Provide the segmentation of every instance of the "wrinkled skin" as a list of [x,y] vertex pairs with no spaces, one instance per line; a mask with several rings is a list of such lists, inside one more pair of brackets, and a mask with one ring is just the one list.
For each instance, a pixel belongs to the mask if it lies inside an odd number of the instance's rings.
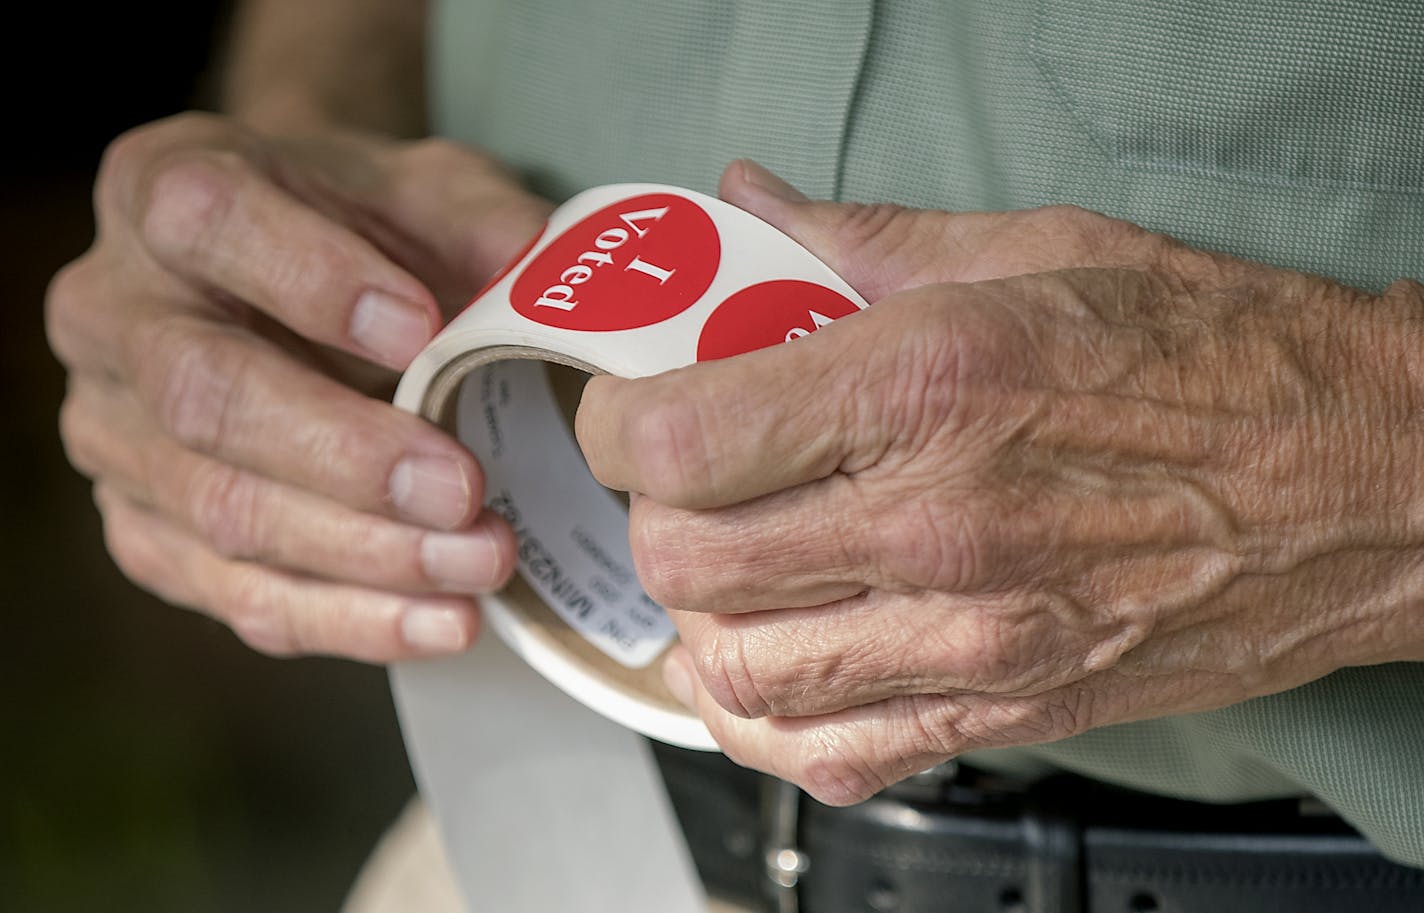
[[513,569],[513,535],[501,519],[480,510],[483,479],[471,454],[433,427],[378,400],[444,321],[442,312],[462,303],[540,227],[549,209],[488,159],[444,141],[402,143],[351,133],[278,141],[211,116],[186,115],[141,128],[117,139],[105,156],[95,194],[98,234],[91,249],[54,278],[46,301],[49,341],[71,374],[60,426],[71,462],[93,479],[109,550],[128,577],[173,602],[211,613],[258,649],[277,654],[322,652],[380,660],[460,651],[474,638],[479,618],[471,595],[498,587]]
[[577,426],[594,474],[608,486],[633,492],[632,535],[640,578],[672,615],[684,641],[664,667],[669,686],[700,713],[731,758],[797,782],[822,801],[846,804],[963,751],[1054,740],[1107,724],[1210,708],[1293,687],[1348,665],[1421,658],[1424,523],[1418,478],[1424,452],[1419,285],[1402,281],[1376,297],[1319,279],[1192,249],[1159,234],[1071,207],[986,215],[808,202],[768,172],[739,162],[723,176],[722,195],[790,233],[844,275],[874,306],[786,345],[637,381],[598,377],[587,387]]
[[[904,776],[970,749],[1051,740],[1105,724],[1218,706],[1291,687],[1347,665],[1422,658],[1420,612],[1421,288],[1405,281],[1376,297],[1318,279],[1198,251],[1124,223],[1069,208],[998,214],[953,214],[808,202],[762,169],[739,162],[723,177],[723,195],[794,235],[877,304],[789,345],[633,382],[601,377],[590,384],[579,417],[579,436],[597,476],[633,493],[632,531],[640,575],[683,634],[664,672],[735,759],[796,781],[827,802],[853,802]],[[513,568],[513,534],[481,506],[480,467],[454,440],[377,399],[451,312],[538,229],[549,209],[488,158],[445,142],[398,143],[345,132],[291,141],[262,136],[215,117],[183,116],[129,133],[108,151],[96,190],[97,241],[53,281],[47,301],[49,339],[71,376],[60,424],[71,461],[92,478],[114,559],[141,586],[229,623],[251,646],[273,653],[329,652],[378,661],[464,650],[478,629],[474,595],[501,585]]]

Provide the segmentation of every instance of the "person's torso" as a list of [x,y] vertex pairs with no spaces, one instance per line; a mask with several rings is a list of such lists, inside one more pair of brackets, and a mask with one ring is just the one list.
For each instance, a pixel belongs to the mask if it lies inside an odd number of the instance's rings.
[[1140,2],[1133,0],[953,0],[802,0],[798,2],[645,0],[444,0],[433,33],[436,115],[441,131],[481,144],[517,165],[541,189],[559,199],[591,185],[627,180],[669,182],[710,192],[728,160],[755,157],[812,196],[955,209],[1005,209],[1069,202],[1165,231],[1191,243],[1376,289],[1401,276],[1424,276],[1424,7],[1410,0],[1347,4],[1311,0]]

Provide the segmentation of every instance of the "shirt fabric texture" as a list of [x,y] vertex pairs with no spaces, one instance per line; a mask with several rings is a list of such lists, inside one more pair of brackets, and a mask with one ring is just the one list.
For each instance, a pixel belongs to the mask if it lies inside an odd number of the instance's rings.
[[[590,186],[623,181],[667,182],[711,193],[728,160],[756,158],[814,198],[898,203],[949,210],[1002,210],[1070,202],[1173,235],[1193,245],[1333,278],[1375,292],[1401,277],[1424,278],[1424,7],[1410,0],[1327,3],[1305,0],[742,0],[438,0],[431,36],[433,107],[439,132],[481,146],[514,166],[535,189],[558,201]],[[977,753],[973,763],[1031,776],[1062,768],[1164,795],[1225,802],[1311,793],[1328,803],[1394,860],[1424,867],[1424,663],[1349,668],[1302,687],[1210,712],[1108,727],[1045,746]]]

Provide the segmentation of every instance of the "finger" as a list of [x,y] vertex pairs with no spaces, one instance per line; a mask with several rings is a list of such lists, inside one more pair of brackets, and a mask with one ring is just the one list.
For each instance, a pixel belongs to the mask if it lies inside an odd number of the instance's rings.
[[164,313],[199,313],[212,307],[195,301],[191,292],[173,277],[164,276],[155,269],[131,269],[132,259],[107,247],[97,246],[61,269],[49,283],[45,300],[46,332],[55,355],[71,372],[95,375],[109,384],[124,383],[128,370],[122,343],[142,316]]
[[461,305],[519,253],[542,230],[554,205],[526,190],[513,173],[495,159],[443,138],[433,138],[404,146],[394,153],[393,178],[374,201],[394,234],[383,246],[400,252],[399,259],[418,275],[448,275],[449,294]]
[[[1148,543],[1154,550],[1182,537],[1180,501],[1143,485],[1120,496],[1082,490],[1017,468],[1005,470],[1013,480],[1001,480],[996,473],[957,471],[948,456],[941,467],[953,481],[927,489],[878,471],[850,476],[839,474],[727,506],[696,510],[670,507],[636,494],[630,502],[630,539],[639,577],[647,593],[661,605],[673,610],[725,614],[822,605],[873,589],[908,594],[925,590],[960,594],[989,593],[1065,575],[1075,576],[1104,553]],[[1135,525],[1110,522],[1128,517],[1141,521]]]
[[119,391],[107,391],[93,383],[79,383],[62,410],[61,424],[74,464],[187,529],[222,557],[278,566],[304,574],[383,589],[416,592],[439,590],[467,593],[489,592],[506,582],[514,566],[515,537],[503,519],[486,510],[470,528],[452,533],[434,532],[346,508],[330,500],[215,461],[183,448],[145,422],[136,405]]
[[854,596],[870,586],[884,584],[873,565],[868,529],[871,519],[864,516],[852,482],[842,474],[726,507],[695,511],[668,507],[637,494],[630,499],[630,539],[638,577],[648,595],[664,607],[683,611],[727,613],[821,605]]
[[728,164],[719,181],[719,197],[766,221],[808,249],[872,303],[906,287],[953,280],[957,276],[946,214],[885,204],[845,204],[811,200],[775,174],[754,161],[742,159]]
[[682,652],[674,650],[665,661],[664,677],[669,689],[702,718],[721,749],[733,761],[797,784],[819,802],[839,806],[858,803],[898,780],[921,771],[975,746],[967,740],[957,740],[925,725],[920,715],[932,709],[948,718],[953,699],[937,697],[900,698],[818,717],[746,719],[727,713],[698,682]]
[[701,716],[716,742],[733,761],[795,783],[824,804],[843,806],[863,801],[894,782],[969,751],[1057,740],[1128,716],[1127,705],[1113,689],[1101,694],[1084,682],[1031,698],[1003,698],[974,695],[920,695],[897,698],[816,717],[745,719],[726,712],[698,682],[682,652],[675,650],[666,661],[663,674],[670,690]]
[[161,428],[183,445],[221,462],[327,497],[356,509],[389,515],[436,528],[451,529],[464,526],[476,515],[483,495],[483,475],[470,453],[428,422],[359,393],[304,366],[244,330],[185,315],[168,315],[166,320],[137,316],[126,341],[127,370],[133,378],[139,399]]
[[245,329],[208,318],[171,299],[137,300],[128,308],[101,308],[104,270],[78,264],[51,287],[51,334],[63,342],[63,358],[112,384],[132,384],[159,427],[186,446],[218,460],[303,489],[315,491],[354,508],[393,516],[435,528],[459,528],[473,519],[482,497],[483,477],[472,455],[431,424],[359,393],[307,367]]
[[215,290],[255,307],[309,339],[372,359],[391,368],[404,368],[438,330],[441,316],[433,296],[419,281],[386,258],[374,245],[284,192],[238,154],[205,150],[164,156],[119,178],[139,184],[140,192],[123,197],[132,201],[126,218],[156,262],[203,290]]
[[744,717],[821,715],[902,695],[974,692],[1004,695],[1036,694],[1070,683],[1112,663],[1142,637],[1142,632],[1109,616],[1099,617],[1065,596],[1048,591],[1027,591],[967,598],[932,592],[897,594],[874,591],[820,607],[724,615],[669,611],[701,683],[727,712]]
[[447,138],[434,137],[414,142],[377,142],[370,136],[322,138],[319,143],[304,139],[273,141],[280,153],[309,166],[283,176],[295,194],[343,224],[350,224],[409,272],[422,278],[445,305],[463,305],[539,233],[554,205],[526,190],[516,174],[495,159]]
[[877,315],[868,311],[848,316],[791,345],[762,349],[735,358],[698,364],[646,378],[595,377],[586,385],[576,418],[576,434],[593,474],[607,487],[641,493],[674,507],[701,508],[732,504],[841,472],[855,472],[871,464],[886,450],[896,430],[883,414],[872,421],[862,414],[876,394],[868,388],[892,379],[877,348]]
[[838,473],[863,473],[887,457],[910,457],[931,443],[950,448],[1004,446],[1027,426],[1044,395],[1026,384],[1038,382],[1039,349],[1053,341],[1033,337],[1020,314],[1002,306],[1003,288],[991,295],[983,285],[941,284],[907,292],[870,309],[847,316],[796,342],[633,380],[601,375],[587,383],[576,419],[576,432],[592,472],[607,487],[642,493],[670,506],[697,509],[728,505]]
[[[938,467],[952,481],[929,487],[878,469],[851,476],[837,475],[729,506],[700,510],[675,509],[641,496],[631,500],[630,537],[638,575],[647,593],[662,606],[681,611],[726,614],[821,605],[869,590],[987,595],[1036,586],[1057,586],[1077,593],[1098,585],[1098,572],[1107,571],[1106,584],[1119,585],[1125,569],[1152,556],[1160,569],[1165,555],[1194,553],[1229,542],[1231,526],[1217,503],[1184,480],[1168,477],[1104,475],[1101,470],[1047,454],[1027,464],[1018,458],[987,468],[964,469],[946,454]],[[1212,580],[1236,564],[1223,551]]]
[[[679,632],[682,653],[700,685],[723,711],[742,718],[818,716],[904,694],[937,693],[948,689],[956,658],[965,656],[961,645],[978,642],[973,636],[955,642],[952,618],[940,618],[941,605],[932,606],[928,618],[918,618],[908,610],[913,600],[897,601],[880,592],[867,594],[815,608],[773,610],[730,616],[668,611]],[[945,629],[934,631],[933,643],[950,646],[945,655],[935,655],[924,643],[925,622],[942,621]]]
[[251,647],[273,655],[328,654],[379,662],[462,652],[473,642],[478,630],[478,615],[471,601],[455,597],[412,597],[355,586],[314,580],[256,564],[227,560],[213,553],[185,531],[156,514],[144,510],[106,485],[96,486],[96,500],[104,517],[106,544],[119,567],[133,582],[177,604],[203,612],[229,625]]

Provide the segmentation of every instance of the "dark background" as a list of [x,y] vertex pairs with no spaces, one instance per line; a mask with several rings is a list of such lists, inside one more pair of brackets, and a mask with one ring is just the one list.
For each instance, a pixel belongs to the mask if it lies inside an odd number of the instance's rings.
[[0,35],[0,96],[4,129],[0,143],[0,395],[5,399],[0,449],[0,725],[0,910],[4,913],[265,911],[335,911],[373,843],[413,790],[382,670],[333,660],[271,660],[249,651],[222,626],[143,595],[123,579],[105,554],[87,482],[66,465],[55,428],[65,380],[43,337],[42,299],[50,275],[89,246],[93,230],[88,193],[103,145],[124,129],[210,99],[212,53],[226,15],[219,1],[166,2],[142,4],[15,4]]

